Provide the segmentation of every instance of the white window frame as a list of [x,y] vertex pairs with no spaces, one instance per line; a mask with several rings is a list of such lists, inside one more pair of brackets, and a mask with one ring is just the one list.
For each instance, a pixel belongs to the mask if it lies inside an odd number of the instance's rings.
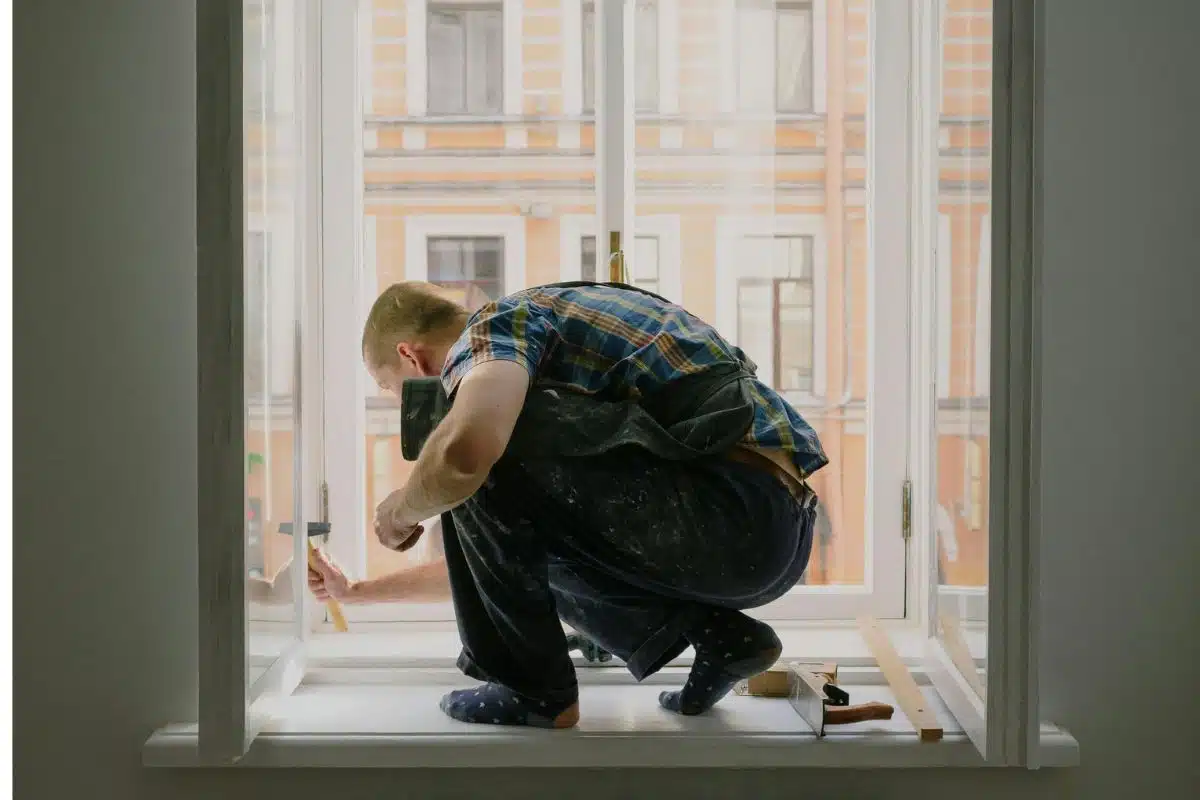
[[[1036,294],[1040,264],[1035,219],[1040,200],[1037,125],[1039,114],[1041,4],[1034,0],[995,0],[993,225],[1000,235],[993,237],[992,349],[992,449],[988,616],[989,687],[986,701],[964,699],[941,641],[929,639],[928,671],[936,688],[991,764],[1035,766],[1047,742],[1038,723],[1037,498],[1039,454],[1034,432],[1039,424],[1040,332]],[[245,753],[258,725],[245,678],[244,454],[241,329],[239,290],[243,256],[242,145],[239,133],[242,11],[240,0],[213,0],[198,6],[198,235],[199,489],[200,725],[191,733],[166,730],[152,738],[148,750],[175,752],[157,763],[178,765],[180,747],[191,741],[202,763],[229,763]],[[362,197],[343,197],[356,179],[344,177],[331,194],[329,174],[361,154],[361,118],[334,102],[322,102],[327,123],[335,111],[343,115],[334,137],[344,149],[340,162],[325,130],[322,191],[306,208],[348,217]],[[881,211],[880,197],[908,180],[909,156],[893,142],[872,151],[874,209]],[[322,32],[353,43],[356,11],[348,4],[321,4]],[[877,243],[897,234],[899,212],[871,218],[872,269],[892,280],[900,270],[881,269]],[[881,16],[907,15],[900,4],[879,0],[870,7],[875,30]],[[885,75],[900,43],[890,42],[877,53],[876,71]],[[348,248],[356,254],[351,284],[361,276],[361,239],[355,230]],[[604,216],[623,221],[624,202],[611,195]],[[305,747],[329,748],[325,739],[291,735]],[[323,256],[339,253],[323,230]],[[1052,731],[1049,746],[1063,746],[1061,731]],[[350,109],[360,110],[361,98],[351,91]],[[323,63],[328,67],[332,53],[322,40]],[[280,687],[300,677],[275,675]],[[295,556],[302,556],[303,537],[295,537]],[[465,743],[477,749],[480,737],[467,735]],[[335,101],[325,82],[320,99]],[[936,7],[936,0],[921,0],[921,9]],[[608,25],[608,35],[620,36],[620,26]],[[904,70],[894,70],[893,80],[904,81]],[[889,257],[908,258],[907,249]],[[620,185],[609,175],[609,190]],[[298,507],[297,524],[306,511]]]
[[405,279],[415,281],[428,281],[428,239],[440,237],[495,237],[504,240],[504,292],[510,294],[526,287],[526,231],[525,218],[518,215],[484,214],[453,214],[449,215],[412,215],[405,218]]
[[[811,112],[779,112],[774,106],[768,111],[740,111],[737,84],[737,66],[738,54],[737,29],[740,0],[718,0],[718,12],[722,17],[723,23],[718,33],[718,57],[722,66],[719,87],[719,107],[722,112],[744,116],[792,117],[826,113],[827,106],[828,32],[827,0],[811,0],[812,12],[812,47],[813,67],[812,80],[813,106]],[[773,70],[778,70],[777,58],[773,53]],[[776,46],[772,43],[773,52]]]
[[[468,6],[501,4],[503,16],[502,30],[503,34],[502,116],[519,116],[522,112],[523,95],[522,30],[523,0],[438,0],[437,4],[450,6],[458,4]],[[405,54],[407,111],[410,117],[428,117],[428,89],[427,16],[429,0],[410,0],[405,4],[406,24],[406,50]],[[489,119],[488,115],[462,115],[461,119],[470,120]],[[424,136],[414,137],[419,150],[424,147]],[[461,117],[438,114],[436,118],[451,120]],[[361,0],[344,0],[349,3],[357,3]]]

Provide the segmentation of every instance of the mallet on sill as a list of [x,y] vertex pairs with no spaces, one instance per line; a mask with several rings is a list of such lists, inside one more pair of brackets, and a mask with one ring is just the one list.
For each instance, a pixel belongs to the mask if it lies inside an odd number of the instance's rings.
[[[320,537],[327,537],[331,531],[331,524],[327,522],[308,522],[307,527],[307,542],[308,564],[315,569],[316,546],[313,539]],[[348,625],[340,604],[336,599],[330,597],[325,603],[336,632],[348,632]],[[279,533],[287,535],[293,535],[293,524],[289,522],[284,522],[279,524]]]

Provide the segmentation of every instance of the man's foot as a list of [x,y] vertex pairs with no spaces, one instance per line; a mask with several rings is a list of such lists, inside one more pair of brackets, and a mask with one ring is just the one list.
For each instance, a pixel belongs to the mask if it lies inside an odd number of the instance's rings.
[[685,715],[696,715],[708,710],[727,694],[739,680],[759,674],[774,665],[782,652],[780,640],[769,626],[736,611],[718,609],[694,630],[687,631],[685,635],[695,648],[696,656],[686,684],[681,690],[660,693],[659,701],[664,708]]
[[521,697],[502,685],[495,683],[487,683],[476,688],[451,691],[441,699],[440,708],[448,715],[456,720],[471,723],[552,728],[569,728],[575,726],[580,718],[578,700],[565,707]]

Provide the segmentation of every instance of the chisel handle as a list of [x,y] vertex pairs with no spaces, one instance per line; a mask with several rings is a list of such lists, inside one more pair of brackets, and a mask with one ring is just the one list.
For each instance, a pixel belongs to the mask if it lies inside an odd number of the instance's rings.
[[861,704],[844,706],[834,706],[826,705],[824,709],[824,725],[830,725],[849,724],[872,720],[888,720],[892,718],[894,711],[894,707],[885,703],[875,701]]

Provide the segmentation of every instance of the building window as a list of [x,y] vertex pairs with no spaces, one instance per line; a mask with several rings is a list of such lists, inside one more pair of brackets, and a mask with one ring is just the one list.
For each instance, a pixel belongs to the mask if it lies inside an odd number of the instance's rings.
[[[660,250],[658,236],[636,236],[634,242],[634,249],[630,263],[630,277],[632,285],[650,292],[660,294]],[[581,280],[607,282],[609,277],[606,271],[597,276],[596,237],[584,235],[581,239]]]
[[457,299],[470,309],[474,310],[488,302],[504,295],[504,239],[500,237],[457,237],[428,237],[427,242],[428,278],[430,282],[462,294]]
[[465,7],[431,5],[428,11],[427,20],[428,112],[432,114],[497,115],[502,112],[503,96],[503,12],[499,6]]
[[[636,112],[654,112],[658,110],[659,100],[658,27],[658,11],[655,3],[639,0],[636,7],[634,64],[635,108]],[[582,26],[582,42],[583,110],[591,114],[595,108],[595,69],[596,17],[594,4],[588,3],[583,7]]]
[[737,328],[739,345],[759,367],[761,377],[780,392],[814,392],[814,296],[811,264],[812,241],[810,237],[747,237],[745,253],[749,263],[770,264],[771,276],[741,278],[737,288]]
[[754,0],[744,0],[738,9],[737,20],[738,51],[736,68],[739,109],[746,111],[798,113],[813,111],[813,13],[811,3],[782,3],[777,5]]

